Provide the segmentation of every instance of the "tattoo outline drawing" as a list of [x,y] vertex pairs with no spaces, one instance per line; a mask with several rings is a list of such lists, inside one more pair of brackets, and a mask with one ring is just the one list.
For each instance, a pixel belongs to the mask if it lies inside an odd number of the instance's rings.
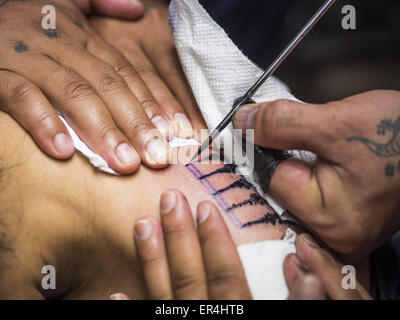
[[[383,158],[390,158],[400,156],[400,115],[394,123],[391,119],[384,119],[377,127],[377,134],[383,136],[390,132],[392,135],[389,141],[384,144],[380,144],[374,141],[367,139],[363,137],[351,137],[346,140],[349,142],[359,142],[363,144],[373,153],[377,156]],[[386,177],[391,178],[395,177],[396,171],[396,165],[393,163],[387,163],[384,169],[384,173]],[[397,166],[397,172],[400,173],[400,160]]]
[[364,137],[351,137],[346,140],[349,142],[359,142],[363,144],[373,153],[379,157],[386,158],[394,157],[400,155],[400,115],[397,120],[393,122],[392,120],[388,119],[382,120],[382,122],[378,125],[377,130],[377,135],[385,135],[389,132],[392,132],[392,137],[388,142],[384,144],[380,144],[368,139]]

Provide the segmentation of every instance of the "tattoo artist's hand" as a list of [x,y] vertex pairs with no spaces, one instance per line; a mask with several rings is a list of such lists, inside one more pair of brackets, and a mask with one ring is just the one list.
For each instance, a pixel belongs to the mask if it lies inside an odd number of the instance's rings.
[[288,255],[284,262],[284,270],[285,276],[290,292],[289,299],[294,300],[323,300],[328,298],[336,300],[367,300],[371,299],[370,295],[362,286],[359,282],[355,280],[355,289],[344,289],[342,285],[343,279],[345,275],[342,272],[343,265],[336,260],[325,250],[319,247],[315,240],[310,235],[304,234],[298,237],[296,241],[296,249],[297,253]]
[[168,12],[164,1],[158,0],[142,1],[147,5],[144,18],[136,21],[124,21],[101,17],[95,17],[91,19],[91,23],[104,38],[122,52],[135,68],[150,90],[158,104],[145,100],[148,114],[152,118],[160,122],[159,128],[168,126],[164,119],[158,117],[162,113],[167,116],[167,119],[176,125],[176,135],[183,137],[193,136],[193,127],[198,132],[206,127],[179,61],[168,21]]
[[143,15],[144,7],[140,0],[77,0],[73,0],[83,13],[88,14],[96,12],[97,13],[118,18],[127,19],[135,19],[139,18]]
[[[176,190],[169,190],[162,195],[160,203],[161,213],[161,225],[156,219],[149,217],[142,218],[136,223],[135,232],[135,242],[139,258],[144,274],[144,279],[149,299],[156,300],[203,300],[207,299],[216,300],[234,300],[251,299],[251,296],[237,250],[223,219],[218,210],[212,203],[206,202],[199,204],[197,211],[197,231],[188,202],[182,193]],[[114,300],[124,300],[129,298],[123,294],[117,294],[110,297]]]
[[330,247],[342,255],[365,254],[386,240],[400,228],[400,91],[373,91],[351,97],[344,100],[321,105],[303,104],[284,100],[242,107],[235,116],[234,123],[237,128],[255,128],[255,143],[268,148],[283,150],[288,149],[296,149],[314,151],[319,159],[313,168],[298,160],[286,160],[279,165],[271,178],[270,193],[315,232]]
[[[142,159],[145,164],[155,168],[165,167],[167,163],[168,145],[166,139],[153,125],[145,111],[150,104],[156,110],[153,96],[134,68],[119,51],[107,43],[91,26],[73,2],[56,0],[46,1],[3,1],[0,7],[0,27],[4,32],[0,32],[0,110],[6,111],[28,131],[43,150],[54,158],[65,159],[71,156],[74,151],[68,132],[54,111],[53,105],[58,113],[63,115],[89,147],[103,157],[113,169],[123,174],[131,173],[137,170]],[[56,9],[57,30],[45,30],[41,28],[42,6],[53,4]]]

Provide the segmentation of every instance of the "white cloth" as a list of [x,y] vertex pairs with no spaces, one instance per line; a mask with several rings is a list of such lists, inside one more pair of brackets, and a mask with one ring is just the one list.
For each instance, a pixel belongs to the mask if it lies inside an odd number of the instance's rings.
[[[169,17],[172,30],[180,60],[203,116],[209,128],[214,130],[230,110],[234,100],[244,95],[247,91],[264,72],[248,59],[236,46],[224,31],[208,14],[197,0],[172,0],[169,9]],[[286,86],[276,78],[272,77],[261,87],[253,98],[257,102],[273,101],[279,99],[288,99],[299,101],[291,94]],[[246,178],[256,186],[261,195],[267,198],[273,208],[281,215],[286,211],[267,195],[263,193],[254,172],[250,175],[246,174]],[[314,162],[316,157],[312,153],[301,151],[291,151],[292,155],[308,162]],[[220,136],[232,141],[233,128],[231,124]],[[235,158],[235,151],[239,152],[238,157],[242,157],[242,150],[226,150],[228,154],[232,154]],[[231,145],[225,145],[225,149],[232,149]]]
[[296,252],[294,242],[296,238],[296,234],[289,228],[284,240],[274,240],[248,244],[238,247],[239,254],[253,298],[257,300],[285,300],[288,296],[288,289],[285,280],[283,268],[283,263],[285,258],[288,254]]

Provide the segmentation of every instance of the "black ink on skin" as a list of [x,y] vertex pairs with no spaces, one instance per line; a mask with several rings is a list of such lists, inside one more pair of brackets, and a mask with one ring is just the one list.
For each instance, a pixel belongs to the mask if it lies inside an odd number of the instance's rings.
[[261,218],[257,220],[249,222],[243,225],[241,228],[246,228],[257,225],[266,224],[271,224],[275,226],[277,223],[284,224],[284,222],[276,213],[272,214],[268,213]]
[[17,42],[14,48],[16,52],[20,53],[27,52],[29,50],[29,46],[27,46],[24,42],[20,41],[18,42]]
[[393,164],[387,164],[385,169],[385,173],[386,177],[394,177],[396,169],[395,165]]
[[57,39],[61,37],[61,36],[56,30],[52,29],[45,31],[46,36],[50,39]]
[[254,188],[252,184],[245,179],[244,177],[240,177],[240,179],[229,186],[225,188],[221,189],[214,193],[214,196],[221,194],[229,190],[241,188],[239,189],[245,189],[249,190],[253,188]]
[[74,21],[74,24],[79,27],[79,28],[84,29],[84,27],[83,23],[77,20],[78,21]]
[[368,139],[364,137],[351,137],[346,140],[349,142],[359,142],[363,144],[373,153],[378,157],[387,158],[396,156],[400,155],[400,117],[395,121],[388,119],[383,119],[377,127],[377,135],[386,135],[387,132],[391,132],[392,136],[390,140],[385,144],[380,144]]
[[208,174],[204,175],[198,179],[202,180],[208,178],[217,174],[219,174],[226,173],[231,174],[236,172],[237,166],[234,164],[225,164],[224,167],[221,168],[215,171]]
[[250,199],[246,200],[241,203],[237,204],[234,204],[231,208],[227,209],[228,212],[236,209],[241,208],[245,206],[250,206],[261,205],[263,206],[268,205],[267,201],[258,194],[254,193],[253,192],[250,196]]

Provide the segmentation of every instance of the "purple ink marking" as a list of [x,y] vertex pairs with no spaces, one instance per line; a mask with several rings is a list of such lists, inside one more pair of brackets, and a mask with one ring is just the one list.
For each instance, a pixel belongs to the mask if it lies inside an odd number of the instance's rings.
[[199,179],[203,176],[200,170],[193,164],[189,164],[185,167],[192,173],[194,177],[196,177],[206,189],[208,192],[225,212],[228,217],[236,228],[239,229],[242,227],[242,223],[238,217],[232,212],[227,211],[230,207],[230,206],[224,198],[222,194],[217,194],[216,195],[217,191],[215,188],[207,178]]

